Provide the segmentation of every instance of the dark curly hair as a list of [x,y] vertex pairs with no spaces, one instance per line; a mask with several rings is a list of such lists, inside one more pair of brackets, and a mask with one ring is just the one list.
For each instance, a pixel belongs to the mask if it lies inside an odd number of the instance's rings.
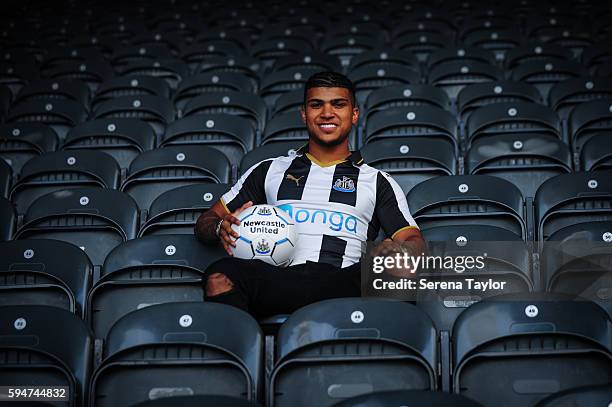
[[306,82],[304,88],[304,106],[307,98],[307,93],[309,89],[317,87],[336,87],[345,88],[349,90],[351,97],[351,101],[354,106],[356,105],[355,96],[355,87],[351,80],[346,77],[346,76],[336,72],[330,71],[314,73]]

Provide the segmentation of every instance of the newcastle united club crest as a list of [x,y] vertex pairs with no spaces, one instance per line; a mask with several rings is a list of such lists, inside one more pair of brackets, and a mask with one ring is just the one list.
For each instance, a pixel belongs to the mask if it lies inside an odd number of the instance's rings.
[[337,191],[350,193],[351,192],[355,192],[355,185],[353,180],[348,177],[344,176],[340,179],[340,178],[336,179],[332,188]]

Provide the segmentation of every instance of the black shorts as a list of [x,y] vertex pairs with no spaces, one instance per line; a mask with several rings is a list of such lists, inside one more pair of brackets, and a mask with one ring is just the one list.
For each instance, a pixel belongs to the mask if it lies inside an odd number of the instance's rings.
[[206,274],[222,273],[233,282],[234,286],[231,292],[206,298],[207,301],[221,302],[239,307],[250,313],[257,318],[262,318],[279,314],[289,314],[308,304],[327,299],[345,297],[360,297],[360,263],[344,268],[339,268],[321,263],[310,262],[285,268],[274,266],[258,260],[247,260],[230,257],[219,260],[208,267]]

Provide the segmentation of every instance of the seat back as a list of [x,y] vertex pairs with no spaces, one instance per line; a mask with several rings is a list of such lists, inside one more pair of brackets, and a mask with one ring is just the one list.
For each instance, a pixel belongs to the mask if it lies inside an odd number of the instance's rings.
[[483,407],[482,405],[472,400],[462,396],[442,392],[422,391],[391,391],[377,392],[356,397],[337,403],[332,407],[383,407],[395,405],[401,406],[430,407],[444,407],[448,406],[461,407]]
[[608,384],[607,385],[578,387],[554,394],[539,402],[535,407],[562,407],[568,404],[577,407],[586,407],[600,405],[604,405],[609,402],[612,397],[612,385]]
[[55,151],[58,145],[58,138],[54,131],[48,126],[40,123],[15,123],[0,125],[0,157],[9,164],[15,175],[19,175],[24,164],[30,159],[50,151]]
[[17,217],[14,206],[10,201],[0,196],[0,241],[11,240],[16,225]]

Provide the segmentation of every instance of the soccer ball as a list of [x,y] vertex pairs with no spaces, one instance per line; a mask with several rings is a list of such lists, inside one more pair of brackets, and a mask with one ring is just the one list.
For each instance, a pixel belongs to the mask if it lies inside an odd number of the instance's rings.
[[240,235],[236,242],[236,246],[233,250],[235,257],[245,259],[258,259],[277,266],[287,266],[293,261],[298,235],[294,224],[290,223],[291,219],[287,213],[280,209],[270,205],[255,205],[242,212],[237,216],[241,223],[239,226],[232,224],[232,228]]

